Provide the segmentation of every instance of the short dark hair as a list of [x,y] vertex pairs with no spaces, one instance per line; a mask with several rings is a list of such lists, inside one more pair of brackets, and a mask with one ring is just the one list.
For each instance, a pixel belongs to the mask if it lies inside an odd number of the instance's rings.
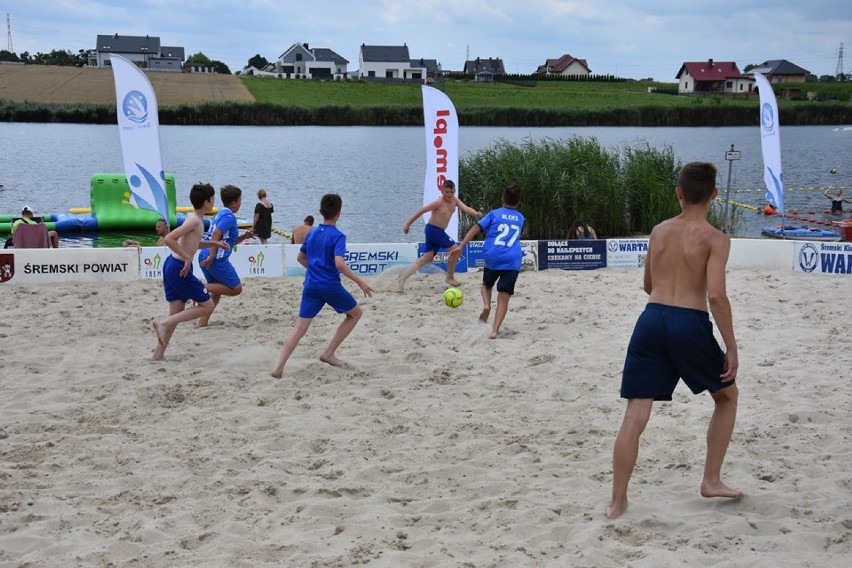
[[320,211],[324,219],[332,219],[340,213],[342,206],[342,198],[337,194],[326,194],[321,198]]
[[308,225],[313,225],[315,220],[313,216],[311,215],[305,216],[304,223]]
[[711,198],[716,185],[717,169],[713,163],[705,162],[691,162],[686,164],[681,168],[678,178],[677,185],[681,188],[685,201],[691,204],[700,204],[708,202]]
[[239,187],[232,185],[225,185],[220,188],[220,198],[224,207],[229,207],[230,205],[241,197],[241,190]]
[[442,187],[445,188],[450,188],[455,189],[455,184],[452,180],[448,179],[447,179],[443,182]]
[[504,189],[502,196],[502,199],[505,205],[512,207],[516,207],[519,205],[521,198],[521,192],[522,190],[520,186],[514,183]]
[[200,209],[206,201],[215,196],[215,190],[211,184],[199,182],[193,185],[190,191],[190,201],[194,209]]

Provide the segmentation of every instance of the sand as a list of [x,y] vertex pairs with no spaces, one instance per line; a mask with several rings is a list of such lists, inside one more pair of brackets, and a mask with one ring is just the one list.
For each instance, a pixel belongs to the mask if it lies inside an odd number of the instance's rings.
[[362,302],[365,317],[337,354],[355,368],[338,369],[316,361],[340,318],[328,309],[319,315],[278,381],[268,376],[298,308],[301,278],[249,280],[241,298],[224,298],[206,330],[179,325],[163,362],[148,361],[156,341],[150,323],[168,312],[159,281],[21,287],[4,285],[0,297],[0,458],[0,566],[605,566],[840,566],[852,556],[852,432],[850,284],[848,278],[738,269],[729,272],[729,286],[740,347],[740,410],[724,473],[725,482],[746,492],[740,501],[702,499],[698,493],[711,400],[679,386],[673,402],[657,404],[642,443],[627,514],[612,522],[602,515],[610,493],[612,444],[626,403],[618,398],[621,366],[632,325],[645,303],[640,270],[522,273],[500,340],[487,340],[479,315],[478,273],[460,274],[468,298],[455,311],[441,305],[442,281],[437,274],[413,276],[404,294],[382,293]]

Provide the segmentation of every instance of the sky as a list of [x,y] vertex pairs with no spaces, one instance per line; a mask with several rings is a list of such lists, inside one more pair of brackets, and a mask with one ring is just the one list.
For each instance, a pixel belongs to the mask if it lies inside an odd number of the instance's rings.
[[507,73],[531,73],[546,60],[567,54],[585,60],[593,73],[674,83],[684,61],[734,61],[742,71],[746,65],[783,58],[817,75],[835,75],[840,47],[844,43],[844,73],[852,72],[852,3],[848,0],[712,0],[705,2],[686,0],[306,0],[130,0],[0,0],[0,16],[8,16],[6,40],[0,49],[8,49],[9,28],[14,52],[47,53],[57,48],[72,51],[95,49],[97,34],[144,35],[160,36],[162,45],[184,47],[187,56],[200,52],[237,72],[257,53],[272,62],[296,42],[334,50],[349,61],[348,71],[357,71],[360,45],[407,45],[412,58],[436,59],[445,71],[462,70],[466,58],[502,58]]

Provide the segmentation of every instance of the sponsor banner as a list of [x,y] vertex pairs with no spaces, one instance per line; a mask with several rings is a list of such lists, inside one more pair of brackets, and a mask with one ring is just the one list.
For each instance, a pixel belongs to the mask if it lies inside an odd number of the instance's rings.
[[[467,270],[480,269],[485,267],[484,241],[472,241],[468,244],[464,255],[467,259]],[[538,241],[521,241],[523,254],[521,271],[539,270],[538,256],[539,250],[538,245]]]
[[521,244],[523,252],[521,271],[528,271],[530,270],[535,271],[539,270],[539,248],[538,241],[521,241]]
[[644,268],[647,256],[649,238],[634,238],[632,239],[607,239],[606,244],[606,266],[609,268]]
[[110,62],[114,77],[117,108],[117,121],[125,171],[130,189],[130,202],[138,207],[158,212],[161,217],[168,220],[170,217],[161,155],[157,98],[152,86],[144,72],[134,63],[118,55],[110,54]]
[[[442,187],[445,180],[452,180],[456,185],[456,196],[461,199],[458,171],[459,153],[459,130],[457,113],[452,102],[445,93],[435,88],[423,85],[422,91],[426,145],[426,173],[424,181],[423,206],[425,206],[442,196]],[[455,210],[446,229],[447,234],[455,240],[459,240],[458,211]],[[428,222],[428,214],[423,214],[424,223]]]
[[539,241],[538,261],[539,269],[589,270],[607,267],[606,240],[562,240],[556,241],[550,240],[548,241]]
[[794,270],[800,272],[823,274],[829,274],[852,275],[852,243],[846,242],[813,242],[797,241],[795,248]]
[[9,284],[38,284],[76,282],[125,282],[138,279],[136,268],[138,264],[138,250],[134,247],[127,248],[81,249],[68,248],[62,249],[5,249],[0,255],[0,283]]
[[[444,271],[447,271],[447,262],[449,258],[449,254],[448,249],[442,248],[435,254],[431,265]],[[461,252],[462,253],[455,267],[455,272],[462,273],[466,273],[468,270],[468,264],[467,249]],[[418,243],[417,248],[417,256],[418,258],[423,255],[427,243]]]
[[[283,245],[238,245],[233,250],[229,258],[237,273],[241,279],[260,277],[279,277],[284,275]],[[139,274],[142,279],[162,279],[162,267],[165,260],[172,252],[166,247],[142,247],[140,251],[139,266]],[[193,273],[203,281],[203,274],[198,263],[198,255],[193,260]]]
[[239,245],[235,247],[229,258],[241,278],[272,277],[280,277],[284,275],[283,245]]
[[[418,258],[417,245],[410,243],[380,243],[378,244],[352,244],[347,247],[345,259],[349,267],[359,276],[372,276],[380,274],[394,266],[411,264]],[[284,245],[284,256],[286,276],[304,276],[307,270],[297,261],[298,253],[302,245]]]

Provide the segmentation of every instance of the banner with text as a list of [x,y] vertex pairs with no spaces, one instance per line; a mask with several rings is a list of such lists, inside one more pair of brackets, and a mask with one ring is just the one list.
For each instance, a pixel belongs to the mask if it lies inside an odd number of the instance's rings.
[[[239,245],[234,248],[229,259],[241,279],[260,277],[279,277],[284,275],[283,245]],[[172,252],[166,247],[144,247],[140,248],[139,271],[141,279],[162,279],[162,266],[165,259]],[[204,282],[204,277],[200,269],[197,254],[193,261],[193,274]]]
[[[361,277],[378,275],[394,266],[411,264],[418,258],[417,251],[417,245],[413,243],[388,243],[386,244],[352,244],[347,247],[345,259],[349,267]],[[286,272],[286,276],[305,276],[306,270],[297,260],[298,255],[301,245],[284,245],[284,255]]]
[[[445,180],[452,180],[456,185],[456,196],[460,198],[460,191],[458,175],[459,147],[459,133],[457,113],[451,100],[440,90],[424,85],[422,90],[426,146],[426,173],[424,182],[423,205],[426,205],[441,197],[442,186]],[[458,211],[455,211],[445,231],[455,240],[459,240]],[[428,213],[423,219],[425,223],[428,219]]]
[[60,249],[6,249],[0,252],[0,283],[17,284],[40,284],[70,282],[124,282],[137,280],[138,253],[136,248],[79,249],[73,248]]
[[560,241],[539,241],[539,269],[589,270],[607,267],[606,240],[562,240]]
[[[484,241],[471,241],[467,246],[467,250],[463,253],[467,258],[467,270],[480,269],[485,267]],[[538,270],[539,266],[538,258],[539,254],[539,248],[538,241],[527,240],[521,242],[523,253],[521,271]]]
[[822,274],[852,275],[852,243],[846,242],[812,242],[796,241],[794,270],[800,272]]
[[648,238],[636,238],[632,239],[608,239],[606,248],[607,252],[606,259],[606,266],[610,268],[644,268],[648,252]]

